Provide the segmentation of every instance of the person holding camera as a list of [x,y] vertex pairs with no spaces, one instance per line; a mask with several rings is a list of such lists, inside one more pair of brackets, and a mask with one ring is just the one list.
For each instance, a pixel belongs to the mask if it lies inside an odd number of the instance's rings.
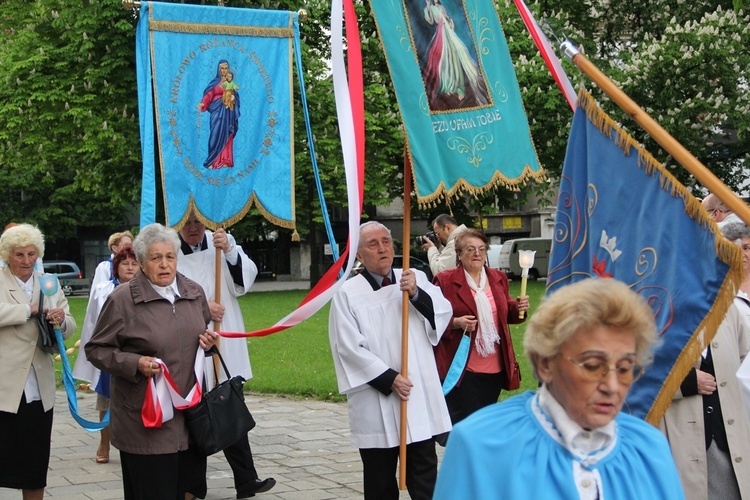
[[[459,225],[455,219],[447,214],[441,214],[435,218],[432,225],[434,233],[429,233],[422,238],[422,249],[427,251],[427,255],[430,267],[434,276],[445,270],[456,268],[458,264],[457,256],[455,246],[455,241],[456,237],[467,229],[465,225]],[[437,236],[438,241],[434,241],[431,236]]]

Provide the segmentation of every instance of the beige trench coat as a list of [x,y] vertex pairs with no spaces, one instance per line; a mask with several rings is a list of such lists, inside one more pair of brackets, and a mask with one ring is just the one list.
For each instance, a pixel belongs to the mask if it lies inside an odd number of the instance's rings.
[[[8,266],[0,270],[0,411],[11,413],[17,412],[26,381],[31,370],[35,370],[44,411],[48,411],[54,406],[56,385],[54,367],[51,355],[37,347],[39,333],[35,317],[26,319],[26,305],[38,304],[40,291],[39,280],[40,273],[34,272],[34,289],[31,303],[12,274]],[[63,337],[67,339],[75,332],[76,322],[70,313],[67,300],[59,288],[57,294],[50,299],[45,298],[44,307],[49,308],[51,303],[54,307],[64,309],[66,316]]]
[[[742,361],[750,349],[750,331],[736,306],[732,305],[710,345],[716,374],[716,379],[732,462],[742,498],[750,498],[750,421],[744,407],[736,373]],[[702,396],[683,397],[679,389],[659,426],[668,439],[681,479],[687,500],[707,500],[707,470]],[[699,359],[695,368],[701,367]]]

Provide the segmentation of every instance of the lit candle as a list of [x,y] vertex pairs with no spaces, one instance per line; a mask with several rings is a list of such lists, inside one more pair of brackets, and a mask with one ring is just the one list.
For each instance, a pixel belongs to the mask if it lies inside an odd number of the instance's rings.
[[[522,269],[521,291],[520,294],[522,297],[526,295],[526,291],[528,272],[534,263],[535,251],[527,250],[519,250],[519,265]],[[519,318],[523,319],[525,315],[525,311],[519,311]]]
[[43,294],[47,296],[52,296],[56,294],[58,290],[58,280],[56,274],[44,274],[39,278],[41,290]]
[[41,275],[39,279],[40,285],[41,290],[44,295],[49,298],[49,302],[45,301],[45,303],[49,309],[53,309],[55,306],[53,298],[57,292],[59,288],[59,284],[58,279],[56,274],[46,274]]

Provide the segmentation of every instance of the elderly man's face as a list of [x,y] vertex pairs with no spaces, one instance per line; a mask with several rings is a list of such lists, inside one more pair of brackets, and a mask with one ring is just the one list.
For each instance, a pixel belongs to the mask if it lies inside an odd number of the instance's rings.
[[150,246],[147,252],[146,261],[139,263],[143,272],[153,284],[160,286],[166,286],[170,284],[174,281],[176,275],[177,257],[176,250],[172,244],[168,242],[157,242]]
[[365,229],[360,235],[360,244],[357,257],[369,272],[383,276],[389,274],[393,263],[394,255],[393,243],[391,237],[385,228],[377,226],[372,226]]
[[[538,372],[551,393],[566,411],[569,417],[585,429],[593,429],[601,427],[613,420],[620,411],[632,381],[622,374],[618,377],[617,370],[624,371],[633,366],[636,353],[636,340],[633,334],[622,330],[600,326],[591,331],[580,331],[565,344],[557,356],[540,360],[537,365]],[[599,380],[587,371],[587,367],[599,366],[603,363],[610,367],[608,373]]]
[[206,228],[204,224],[198,220],[196,215],[191,213],[186,223],[180,231],[180,235],[185,242],[192,246],[197,246],[202,242],[204,237]]

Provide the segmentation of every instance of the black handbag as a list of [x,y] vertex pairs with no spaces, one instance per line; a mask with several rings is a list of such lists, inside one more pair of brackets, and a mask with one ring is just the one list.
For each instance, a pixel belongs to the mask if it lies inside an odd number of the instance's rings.
[[40,296],[38,309],[38,313],[36,319],[39,332],[39,336],[38,347],[49,354],[58,354],[58,350],[57,339],[54,331],[54,327],[48,322],[46,313],[43,310],[43,301],[44,295],[40,290]]
[[204,454],[211,455],[228,447],[236,442],[254,428],[256,424],[244,401],[243,386],[245,379],[238,375],[231,378],[226,365],[217,348],[213,347],[205,355],[217,354],[228,379],[204,394],[197,405],[184,411],[188,428],[194,445]]

